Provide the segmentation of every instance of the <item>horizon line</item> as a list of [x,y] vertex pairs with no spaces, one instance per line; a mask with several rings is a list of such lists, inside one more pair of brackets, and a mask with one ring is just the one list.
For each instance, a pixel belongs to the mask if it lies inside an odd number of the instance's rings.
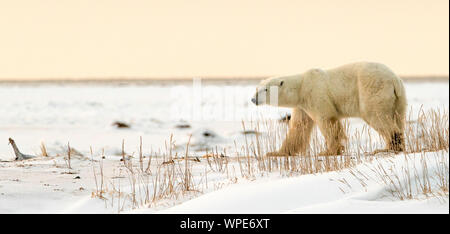
[[[68,77],[64,78],[60,77],[38,78],[10,78],[0,77],[0,83],[30,83],[34,82],[38,83],[43,82],[110,82],[133,81],[186,81],[195,79],[210,80],[214,81],[241,80],[259,80],[275,76],[273,75],[266,75],[264,76],[198,76],[185,76],[163,77],[132,77],[122,76],[100,77],[102,76],[94,77],[96,76],[88,77]],[[445,75],[399,75],[400,78],[406,80],[449,80],[449,74]]]

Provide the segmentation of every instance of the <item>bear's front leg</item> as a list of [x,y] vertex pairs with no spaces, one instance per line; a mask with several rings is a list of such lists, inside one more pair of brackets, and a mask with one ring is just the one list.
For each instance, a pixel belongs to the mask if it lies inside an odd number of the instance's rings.
[[314,121],[300,108],[294,108],[291,115],[291,119],[289,123],[289,129],[286,138],[283,143],[281,147],[278,151],[272,152],[267,153],[266,156],[291,156],[295,155],[300,152],[304,153],[309,145],[309,141],[312,130],[314,125]]
[[336,119],[333,118],[329,119],[323,119],[317,123],[320,130],[325,139],[327,148],[326,151],[320,152],[319,155],[322,156],[341,155],[345,149],[342,143],[346,138],[344,130],[342,125],[340,121]]

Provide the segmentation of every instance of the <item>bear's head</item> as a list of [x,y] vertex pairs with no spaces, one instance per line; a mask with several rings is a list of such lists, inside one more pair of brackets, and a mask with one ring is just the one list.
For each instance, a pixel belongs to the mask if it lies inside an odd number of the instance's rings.
[[297,89],[298,77],[290,76],[285,76],[283,77],[275,77],[264,80],[259,84],[254,95],[251,100],[255,105],[263,105],[265,104],[273,106],[286,107],[293,107],[297,106],[298,102],[298,95],[296,91]]

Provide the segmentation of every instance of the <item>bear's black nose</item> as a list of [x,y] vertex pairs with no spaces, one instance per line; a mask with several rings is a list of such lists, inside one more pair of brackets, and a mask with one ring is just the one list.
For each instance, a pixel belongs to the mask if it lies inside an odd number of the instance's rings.
[[257,102],[255,97],[254,96],[251,100],[251,102],[255,104],[256,106],[257,104]]

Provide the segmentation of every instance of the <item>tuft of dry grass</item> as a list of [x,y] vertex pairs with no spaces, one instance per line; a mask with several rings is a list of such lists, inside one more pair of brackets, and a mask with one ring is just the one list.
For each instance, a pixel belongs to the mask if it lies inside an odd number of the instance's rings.
[[449,170],[448,160],[445,160],[446,151],[425,152],[424,151],[414,154],[404,154],[396,157],[403,157],[404,163],[398,164],[395,159],[378,161],[374,164],[367,165],[370,170],[351,169],[351,174],[365,187],[369,180],[374,181],[386,187],[386,191],[399,200],[417,199],[433,197],[442,198],[448,198],[449,178],[448,174]]
[[92,192],[92,197],[96,197],[104,200],[106,199],[104,195],[107,191],[107,190],[104,186],[104,182],[105,178],[103,168],[103,162],[104,156],[103,158],[104,153],[102,150],[102,154],[99,164],[99,166],[100,178],[98,182],[97,175],[94,164],[93,151],[91,146],[90,148],[91,158],[93,174],[95,182],[96,189],[95,192]]
[[41,155],[45,157],[48,157],[49,156],[44,142],[41,142],[41,146],[40,147],[41,151]]
[[64,159],[66,163],[68,169],[72,169],[71,164],[71,157],[72,151],[70,145],[70,144],[69,142],[67,146],[68,148],[67,153],[67,157],[65,158]]
[[[92,196],[108,200],[104,194],[109,194],[111,206],[117,207],[117,212],[121,212],[127,207],[134,209],[140,207],[151,207],[167,199],[178,199],[184,196],[194,195],[200,193],[199,184],[203,182],[196,183],[192,169],[193,165],[189,162],[198,162],[199,158],[193,159],[189,156],[189,148],[190,140],[188,141],[184,157],[180,158],[176,155],[172,155],[173,150],[176,146],[170,137],[169,149],[159,157],[151,156],[153,153],[146,157],[143,153],[143,147],[142,138],[140,138],[138,165],[134,165],[132,158],[127,158],[124,150],[126,142],[122,141],[122,159],[123,163],[121,167],[125,171],[128,184],[124,186],[119,179],[117,183],[113,180],[110,183],[111,190],[103,187],[104,176],[103,171],[103,160],[99,161],[100,173],[100,182],[97,181],[97,175],[94,165],[93,170],[96,185],[96,191]],[[114,197],[116,197],[116,202],[113,202]],[[148,167],[144,170],[144,164]],[[147,157],[147,162],[144,161]]]
[[431,151],[446,150],[448,153],[449,143],[449,119],[448,110],[435,109],[424,111],[421,109],[418,115],[414,120],[410,116],[407,122],[406,131],[406,135],[407,151],[411,153],[418,152],[427,151]]

